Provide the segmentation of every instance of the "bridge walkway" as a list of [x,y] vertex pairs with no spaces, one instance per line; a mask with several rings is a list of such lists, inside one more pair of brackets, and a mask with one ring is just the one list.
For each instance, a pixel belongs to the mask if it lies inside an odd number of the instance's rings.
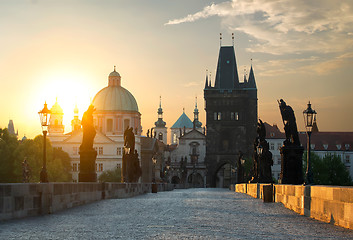
[[285,208],[280,203],[264,203],[245,194],[232,192],[226,189],[188,189],[186,190],[176,190],[169,192],[152,193],[126,199],[110,199],[74,208],[49,215],[0,222],[0,239],[132,239],[353,239],[353,231],[311,219],[297,214]]

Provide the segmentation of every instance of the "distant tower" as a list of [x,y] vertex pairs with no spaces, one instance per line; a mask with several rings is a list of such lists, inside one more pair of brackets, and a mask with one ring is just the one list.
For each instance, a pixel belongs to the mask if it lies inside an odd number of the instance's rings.
[[155,123],[154,131],[158,140],[162,141],[165,144],[167,144],[167,133],[166,122],[163,121],[163,111],[161,105],[161,98],[160,96],[160,101],[158,111],[157,110],[158,115],[158,119]]
[[18,129],[16,134],[14,127],[13,120],[9,120],[8,127],[8,131],[10,135],[13,135],[17,137],[18,135]]
[[[199,120],[199,111],[197,107],[197,96],[195,99],[195,108],[193,114],[194,112],[194,119],[195,129],[200,130],[202,125],[202,124]],[[207,82],[207,79],[206,80]]]
[[257,91],[253,69],[251,66],[248,80],[240,83],[239,80],[235,55],[234,46],[220,46],[217,69],[214,86],[213,88],[210,83],[211,79],[206,79],[204,94],[205,102],[207,134],[206,135],[206,158],[207,174],[207,185],[211,187],[216,187],[218,170],[228,164],[234,165],[235,161],[238,157],[239,151],[241,151],[247,159],[251,159],[253,148],[253,142],[256,136],[257,116]]
[[74,118],[71,122],[72,130],[72,132],[75,132],[81,129],[81,120],[79,118],[79,110],[77,106],[77,105],[76,103],[74,110]]
[[56,98],[56,102],[55,103],[50,110],[51,112],[50,116],[49,123],[48,131],[49,135],[60,135],[64,133],[63,116],[64,114],[62,109],[58,103]]

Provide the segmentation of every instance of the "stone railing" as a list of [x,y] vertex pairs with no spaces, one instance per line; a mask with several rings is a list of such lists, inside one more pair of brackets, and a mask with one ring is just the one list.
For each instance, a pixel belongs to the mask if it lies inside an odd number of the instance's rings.
[[292,210],[298,213],[315,219],[347,228],[353,229],[353,187],[329,186],[314,186],[292,185],[285,185],[277,184],[273,185],[267,184],[237,184],[235,187],[235,191],[245,193],[254,197],[257,198],[265,199],[265,195],[268,193],[272,194],[274,202],[280,202],[287,208]]
[[[127,198],[146,193],[151,193],[152,183],[131,183],[127,184],[123,183],[42,183],[44,184],[36,183],[17,183],[8,184],[0,184],[0,220],[4,220],[44,214],[53,213],[65,209],[89,203],[100,200],[112,198]],[[173,190],[173,184],[158,184],[158,191],[166,191]]]

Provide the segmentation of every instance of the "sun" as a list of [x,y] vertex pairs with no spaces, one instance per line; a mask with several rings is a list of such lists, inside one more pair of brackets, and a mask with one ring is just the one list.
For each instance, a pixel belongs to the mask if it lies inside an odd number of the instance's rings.
[[79,111],[79,115],[81,119],[83,112],[87,110],[88,107],[93,99],[92,88],[89,83],[92,80],[88,77],[77,73],[69,72],[65,73],[56,74],[52,76],[47,76],[45,82],[46,84],[43,85],[45,96],[40,97],[43,102],[43,98],[47,103],[49,109],[57,101],[63,110],[64,114],[64,118],[65,132],[71,132],[71,121],[74,116],[74,109],[77,104]]

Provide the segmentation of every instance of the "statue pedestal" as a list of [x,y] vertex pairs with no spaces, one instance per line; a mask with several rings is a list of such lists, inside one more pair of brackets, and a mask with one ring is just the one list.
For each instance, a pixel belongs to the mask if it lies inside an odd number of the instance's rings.
[[281,155],[281,172],[280,176],[279,183],[284,184],[303,184],[303,168],[302,170],[303,161],[302,157],[303,157],[304,148],[300,146],[295,146],[291,145],[287,146],[285,145],[280,149]]
[[80,167],[79,178],[79,182],[96,182],[97,180],[96,167],[95,165],[97,153],[94,149],[89,149],[91,150],[80,150],[79,155],[80,153]]

